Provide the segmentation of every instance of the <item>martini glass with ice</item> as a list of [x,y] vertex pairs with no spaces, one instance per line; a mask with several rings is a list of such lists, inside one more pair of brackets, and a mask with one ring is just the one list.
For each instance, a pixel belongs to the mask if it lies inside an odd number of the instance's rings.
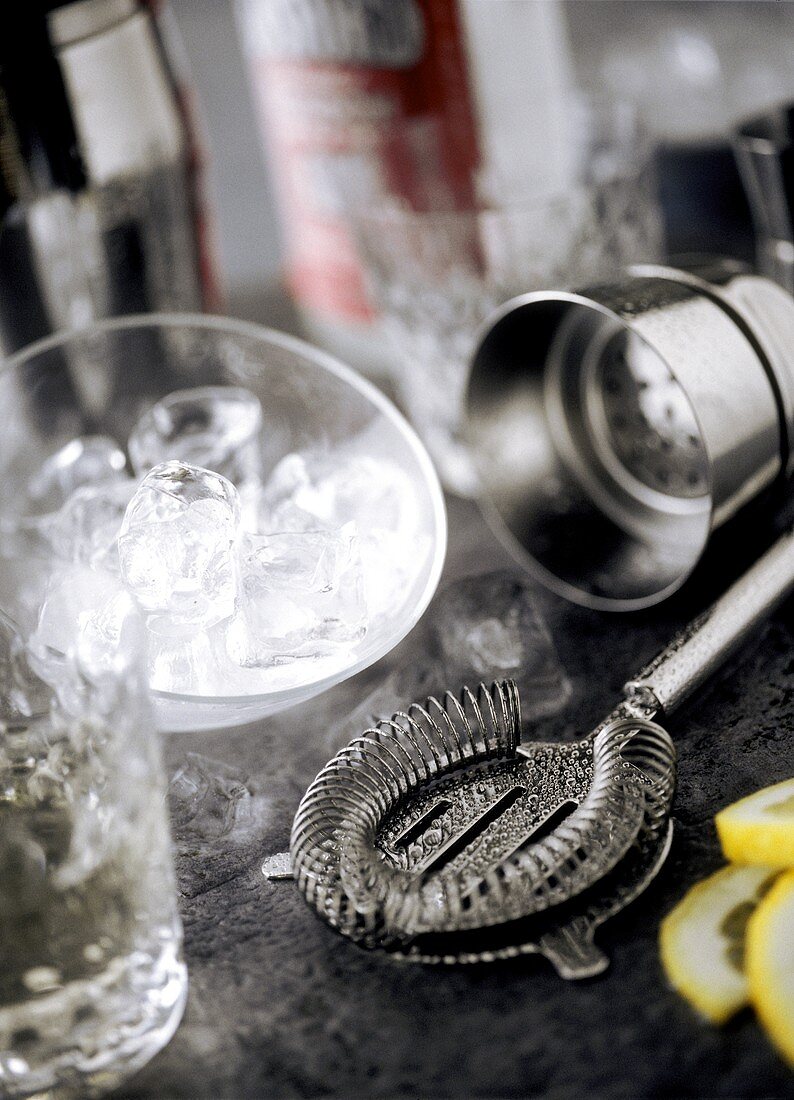
[[5,553],[47,557],[52,563],[44,589],[6,594],[18,619],[30,622],[31,644],[42,657],[42,675],[56,683],[60,656],[78,638],[100,656],[118,640],[120,614],[130,596],[141,611],[145,629],[147,669],[161,727],[193,729],[246,722],[308,698],[375,661],[395,645],[417,621],[437,585],[445,547],[445,519],[439,485],[422,446],[388,401],[357,375],[299,341],[242,323],[201,316],[109,320],[83,332],[52,337],[11,359],[0,374],[0,398],[13,425],[0,449],[0,466],[15,491],[0,508],[0,540]]

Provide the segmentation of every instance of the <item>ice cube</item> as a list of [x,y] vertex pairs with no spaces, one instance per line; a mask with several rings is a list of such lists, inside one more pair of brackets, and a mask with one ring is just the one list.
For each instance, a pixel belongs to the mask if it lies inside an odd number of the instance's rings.
[[364,594],[361,561],[355,524],[350,523],[335,531],[306,531],[247,537],[243,540],[240,557],[241,590],[237,614],[227,628],[227,651],[236,664],[251,668],[282,664],[294,659],[326,656],[340,645],[349,646],[363,638],[367,627],[367,612]]
[[30,667],[23,639],[15,624],[0,610],[0,730],[7,724],[14,725],[18,720],[44,714],[49,710],[51,692],[47,685]]
[[55,887],[66,890],[85,880],[114,853],[128,848],[134,838],[137,842],[153,801],[162,797],[154,771],[157,749],[145,668],[145,632],[140,614],[130,596],[122,595],[116,604],[113,631],[105,635],[99,648],[80,637],[74,650],[66,656],[51,719],[55,736],[47,761],[49,774],[65,779],[70,806],[71,833],[67,858],[56,868]]
[[29,639],[27,648],[31,668],[53,691],[70,712],[79,704],[79,675],[75,669],[74,655],[86,618],[100,609],[118,590],[118,580],[108,573],[95,571],[85,566],[70,566],[56,571],[49,580],[46,597],[40,609],[36,627]]
[[[351,611],[360,613],[360,571],[357,530],[355,524],[350,523],[336,531],[285,532],[264,536],[250,536],[243,541],[241,551],[244,578],[249,581],[253,589],[284,590],[316,596],[320,599],[327,594],[349,599]],[[243,595],[248,594],[247,586]]]
[[178,842],[211,842],[225,837],[246,820],[246,809],[250,808],[251,792],[246,783],[246,777],[240,770],[195,752],[188,752],[183,763],[172,776],[168,791],[173,827]]
[[148,659],[149,681],[153,690],[190,695],[229,695],[243,692],[224,666],[230,665],[232,672],[239,672],[226,656],[224,638],[216,638],[213,631],[194,630],[188,637],[168,636],[148,632]]
[[[240,874],[244,875],[269,841],[268,836],[272,826],[280,820],[281,799],[273,794],[272,775],[264,787],[242,770],[223,761],[187,751],[174,771],[169,784],[168,796],[180,891],[183,896],[192,898]],[[294,792],[290,791],[284,798],[285,817],[289,814]]]
[[129,454],[135,470],[141,477],[154,465],[171,460],[187,463],[214,470],[226,477],[240,490],[247,483],[257,483],[261,476],[261,446],[262,410],[259,400],[247,389],[229,386],[208,386],[173,392],[159,401],[139,419],[128,440]]
[[[393,615],[404,603],[429,550],[429,538],[421,533],[422,526],[415,489],[409,476],[396,464],[387,458],[353,455],[343,461],[318,484],[318,494],[324,494],[333,498],[333,514],[339,522],[354,520],[358,526],[368,609],[373,618]],[[310,506],[305,493],[298,496],[300,507]]]
[[331,530],[353,521],[357,526],[367,606],[371,618],[391,614],[402,602],[428,552],[428,539],[422,535],[416,492],[408,475],[390,459],[353,452],[331,450],[304,455],[296,453],[288,455],[276,466],[263,489],[258,528],[264,532],[305,531],[319,528]]
[[274,507],[285,500],[292,498],[299,489],[311,487],[311,478],[305,456],[296,452],[292,452],[281,459],[272,471],[266,483],[263,487],[263,497],[266,502]]
[[124,477],[126,462],[125,455],[114,440],[106,436],[95,435],[74,438],[58,451],[46,459],[27,487],[28,512],[41,514],[54,511],[61,507],[75,490],[84,487],[101,485]]
[[135,480],[125,478],[95,486],[84,486],[74,490],[58,511],[35,521],[38,534],[58,557],[66,561],[94,566],[115,572],[119,569],[117,543],[125,511],[136,489]]
[[312,481],[305,456],[297,453],[289,453],[274,468],[259,494],[255,530],[265,534],[270,533],[318,530],[328,527],[327,523],[311,512],[298,506],[294,499],[299,491],[311,491]]
[[119,559],[123,582],[148,614],[147,628],[165,635],[191,634],[197,626],[206,629],[230,616],[234,609],[236,586],[234,547],[240,522],[240,506],[236,489],[226,478],[214,472],[178,462],[166,462],[149,471],[127,508],[119,539]]
[[432,605],[426,621],[430,648],[442,664],[451,689],[456,691],[459,684],[510,678],[516,681],[520,690],[522,713],[533,720],[560,712],[571,696],[571,685],[559,661],[553,642],[540,612],[535,591],[523,577],[509,570],[501,570],[455,581],[441,592]]
[[[51,576],[35,629],[28,640],[27,650],[30,667],[54,692],[59,713],[67,720],[107,716],[117,705],[119,692],[143,692],[145,671],[145,638],[141,617],[131,599],[123,590],[116,576],[84,566],[64,566]],[[112,626],[107,609],[115,604]]]
[[139,611],[132,597],[122,589],[118,589],[108,600],[95,610],[85,611],[80,615],[76,650],[81,666],[95,673],[115,672],[129,663],[131,656],[145,660],[146,635],[142,628]]
[[[52,651],[57,655],[64,655],[76,646],[86,616],[94,613],[106,604],[119,590],[119,581],[108,573],[97,571],[85,566],[77,565],[63,567],[52,574],[48,583],[46,597],[41,607],[36,628],[30,639],[30,648],[40,655],[46,651]],[[36,671],[42,674],[37,662]]]
[[330,452],[326,455],[317,455],[311,460],[309,480],[297,482],[290,498],[298,507],[328,523],[337,526],[352,521],[356,522],[362,535],[382,529],[400,535],[416,528],[416,494],[409,477],[398,465],[387,458],[365,455]]

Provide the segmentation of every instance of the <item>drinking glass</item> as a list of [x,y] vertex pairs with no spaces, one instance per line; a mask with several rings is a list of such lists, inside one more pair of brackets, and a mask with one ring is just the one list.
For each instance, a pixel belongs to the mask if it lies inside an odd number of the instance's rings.
[[655,196],[654,154],[629,107],[584,100],[576,109],[575,139],[568,187],[551,191],[502,185],[493,179],[480,188],[480,198],[469,208],[457,210],[417,210],[381,203],[351,213],[373,303],[381,314],[398,363],[395,385],[398,397],[429,450],[447,487],[466,496],[475,493],[476,481],[464,442],[462,415],[468,363],[479,326],[496,306],[520,292],[592,283],[615,275],[627,264],[658,260],[661,252],[661,216]]
[[142,658],[142,626],[131,602],[125,609],[117,639],[100,654],[84,643],[64,654],[27,646],[26,607],[32,612],[51,563],[0,557],[0,609],[15,604],[19,620],[0,611],[0,1096],[17,1098],[37,1095],[91,1096],[112,1087],[152,1057],[171,1037],[182,1015],[187,987],[160,756]]

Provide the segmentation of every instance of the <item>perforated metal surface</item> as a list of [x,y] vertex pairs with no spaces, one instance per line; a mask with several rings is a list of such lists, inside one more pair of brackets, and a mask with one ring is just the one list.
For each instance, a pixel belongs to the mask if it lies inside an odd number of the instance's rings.
[[708,492],[708,461],[695,416],[685,394],[665,363],[654,351],[635,336],[621,331],[612,337],[601,356],[594,381],[602,405],[592,429],[605,433],[598,449],[608,448],[614,463],[644,486],[664,495],[687,499],[701,497]]
[[[620,865],[631,848],[663,833],[674,786],[674,749],[666,732],[651,722],[621,714],[604,723],[593,737],[571,744],[523,743],[517,756],[520,721],[518,696],[512,681],[503,681],[412,706],[351,741],[320,773],[305,795],[294,821],[291,849],[295,877],[306,899],[327,922],[366,947],[387,947],[419,961],[466,962],[496,958],[495,952],[535,943],[569,925],[571,913],[556,915],[560,906],[586,893]],[[532,939],[524,928],[505,944],[499,929],[539,913],[549,913],[549,920]],[[619,874],[622,896],[633,896],[636,875],[626,865]],[[587,925],[591,932],[613,911],[603,898],[598,904],[599,919]],[[484,942],[475,942],[470,934],[487,932]]]

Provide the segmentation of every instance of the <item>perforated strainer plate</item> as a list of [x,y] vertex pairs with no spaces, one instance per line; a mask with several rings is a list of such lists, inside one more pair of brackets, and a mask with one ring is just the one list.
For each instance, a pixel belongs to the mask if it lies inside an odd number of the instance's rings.
[[[520,704],[512,680],[411,706],[356,738],[322,769],[302,799],[293,824],[290,855],[293,874],[307,902],[334,928],[364,946],[385,948],[409,960],[438,963],[489,961],[537,951],[546,955],[565,978],[597,974],[607,963],[592,943],[596,927],[641,893],[661,867],[670,845],[669,811],[675,784],[675,751],[668,735],[652,718],[670,714],[716,669],[758,623],[794,589],[794,530],[789,530],[706,612],[695,619],[624,688],[624,699],[587,739],[569,744],[521,741]],[[283,875],[281,860],[263,865],[264,874]]]
[[664,361],[647,345],[633,334],[619,330],[606,344],[590,379],[589,410],[596,449],[625,487],[630,489],[632,480],[641,485],[661,495],[690,500],[704,496],[708,491],[708,460],[694,413],[686,396]]
[[[665,822],[674,785],[674,748],[663,729],[643,719],[614,718],[593,737],[571,744],[526,743],[517,756],[520,717],[516,685],[507,681],[412,706],[355,739],[325,767],[304,796],[294,823],[291,846],[294,872],[303,894],[320,915],[342,933],[367,946],[381,946],[425,960],[424,936],[438,948],[439,938],[500,927],[553,908],[586,891],[618,865],[641,834],[658,832]],[[446,962],[456,953],[451,940],[441,952]],[[462,951],[470,962],[475,949],[469,939]]]

